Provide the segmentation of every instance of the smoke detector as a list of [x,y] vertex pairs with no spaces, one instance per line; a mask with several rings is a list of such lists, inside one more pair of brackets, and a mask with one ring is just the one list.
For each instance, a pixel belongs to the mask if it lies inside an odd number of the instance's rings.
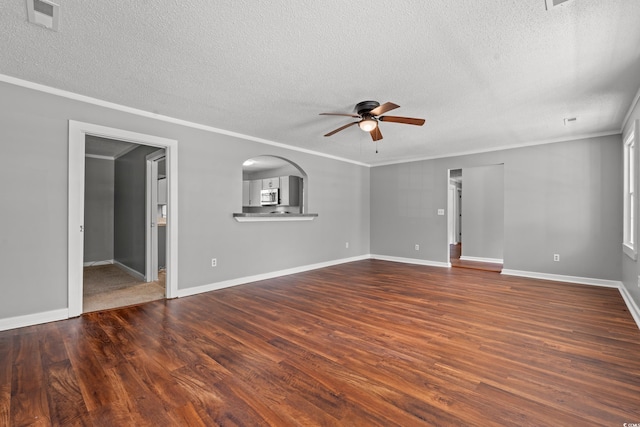
[[49,0],[26,0],[27,5],[28,17],[29,22],[56,31],[58,30],[59,5]]
[[572,0],[545,0],[546,10],[549,10],[553,8],[561,5],[570,1]]

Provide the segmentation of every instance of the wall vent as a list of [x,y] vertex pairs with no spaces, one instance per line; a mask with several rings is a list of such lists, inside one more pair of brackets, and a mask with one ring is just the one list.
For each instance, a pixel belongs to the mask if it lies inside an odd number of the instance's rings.
[[553,8],[561,5],[570,1],[572,0],[545,0],[546,10],[549,10]]
[[59,14],[59,5],[49,0],[26,0],[27,5],[28,17],[29,22],[56,31],[58,30]]

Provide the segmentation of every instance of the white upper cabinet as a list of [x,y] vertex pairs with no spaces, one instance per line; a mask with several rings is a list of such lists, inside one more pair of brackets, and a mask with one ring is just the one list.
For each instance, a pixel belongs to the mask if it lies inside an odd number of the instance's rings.
[[162,179],[158,179],[158,187],[157,203],[160,205],[166,205],[167,203],[168,196],[167,187],[167,179],[165,178],[160,178]]
[[267,178],[262,180],[262,189],[264,190],[269,189],[280,188],[280,181],[279,177],[274,177],[272,178]]

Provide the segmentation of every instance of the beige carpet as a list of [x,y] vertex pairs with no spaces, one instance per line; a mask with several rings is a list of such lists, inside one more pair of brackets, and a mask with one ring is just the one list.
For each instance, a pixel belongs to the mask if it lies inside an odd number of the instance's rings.
[[97,311],[138,304],[151,301],[165,298],[165,273],[163,269],[159,273],[159,281],[147,282],[140,281],[114,265],[102,265],[98,266],[85,267],[83,274],[83,312]]

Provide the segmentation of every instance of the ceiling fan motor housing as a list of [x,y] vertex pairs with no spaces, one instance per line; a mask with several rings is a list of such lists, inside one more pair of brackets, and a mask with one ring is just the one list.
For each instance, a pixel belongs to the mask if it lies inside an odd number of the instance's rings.
[[357,115],[345,113],[320,113],[320,115],[324,115],[345,116],[353,118],[360,119],[359,121],[353,121],[334,130],[324,135],[326,137],[334,135],[334,134],[350,127],[356,125],[365,132],[369,132],[374,142],[383,138],[378,125],[378,121],[385,121],[422,126],[426,120],[422,119],[383,115],[384,114],[399,107],[400,106],[392,102],[387,102],[381,105],[379,102],[370,100],[359,102],[354,109],[357,113]]
[[355,110],[357,114],[362,116],[363,115],[380,106],[380,103],[376,101],[364,101],[360,102],[356,105]]

